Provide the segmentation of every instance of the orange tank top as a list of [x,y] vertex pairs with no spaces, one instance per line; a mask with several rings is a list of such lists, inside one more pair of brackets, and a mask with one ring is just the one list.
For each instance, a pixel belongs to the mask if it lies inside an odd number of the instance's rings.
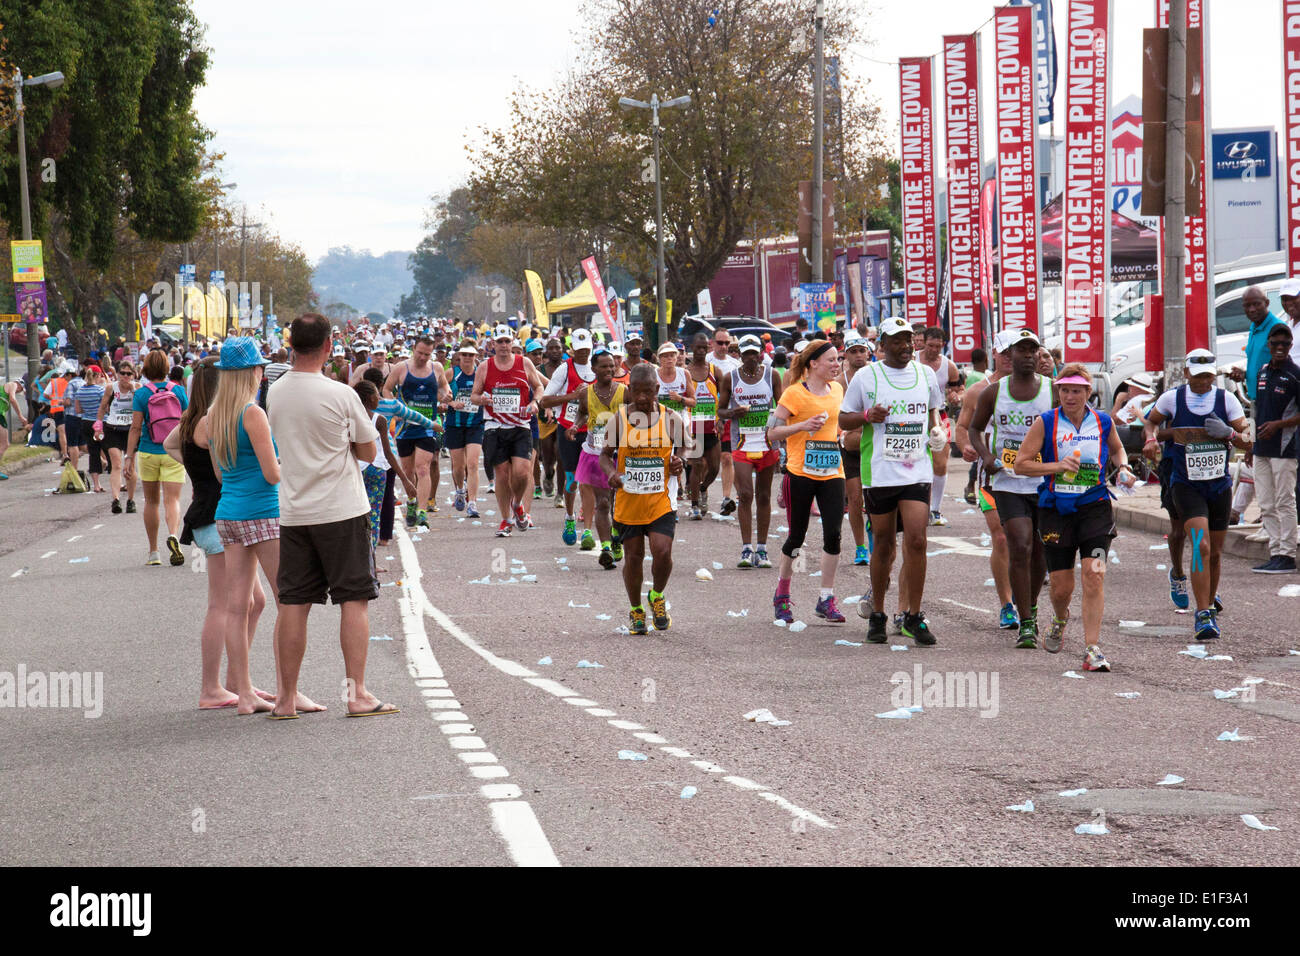
[[623,487],[615,493],[614,520],[623,525],[643,525],[651,523],[674,509],[668,493],[669,462],[674,452],[672,440],[668,427],[668,411],[659,403],[655,423],[644,428],[633,427],[628,419],[628,405],[620,406],[617,413],[620,421],[617,467],[623,478]]

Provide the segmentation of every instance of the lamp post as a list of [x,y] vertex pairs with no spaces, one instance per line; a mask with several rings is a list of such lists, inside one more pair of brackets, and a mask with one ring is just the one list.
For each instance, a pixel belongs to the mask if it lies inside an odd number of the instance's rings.
[[[23,86],[37,87],[42,86],[55,90],[62,86],[65,80],[64,74],[57,71],[24,79],[20,70],[16,69],[11,81],[15,91],[15,105],[17,117],[21,219],[23,240],[30,240],[32,236],[25,138],[25,126],[23,100]],[[40,347],[39,336],[34,325],[26,328],[29,374],[29,414],[33,413],[39,393],[40,361]]]
[[657,253],[657,285],[656,289],[657,307],[657,346],[667,341],[668,322],[667,318],[664,252],[662,196],[660,169],[660,151],[661,129],[658,110],[690,105],[691,97],[686,95],[662,102],[658,98],[657,94],[652,94],[649,103],[622,96],[618,102],[623,109],[647,109],[651,111],[654,152],[654,170],[656,213]]

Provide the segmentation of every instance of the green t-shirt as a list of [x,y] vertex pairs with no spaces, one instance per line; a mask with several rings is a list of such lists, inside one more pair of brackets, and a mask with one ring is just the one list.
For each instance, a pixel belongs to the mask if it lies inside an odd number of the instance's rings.
[[966,373],[965,380],[965,387],[969,388],[976,382],[984,380],[987,376],[987,372],[980,372],[973,369]]

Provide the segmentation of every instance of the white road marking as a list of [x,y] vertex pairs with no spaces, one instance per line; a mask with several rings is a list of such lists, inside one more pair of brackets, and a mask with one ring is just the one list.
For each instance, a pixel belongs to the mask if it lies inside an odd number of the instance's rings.
[[612,717],[616,716],[616,712],[605,708],[593,707],[588,707],[586,710],[587,713],[598,717]]
[[24,574],[27,570],[26,568],[22,568],[15,572],[10,575],[11,578],[16,578]]
[[97,524],[93,526],[92,526],[91,530],[97,530],[103,527],[104,526],[101,522],[101,524]]
[[[403,588],[409,594],[411,606],[421,602],[425,613],[451,636],[504,674],[523,679],[526,683],[561,699],[582,698],[572,703],[586,707],[595,703],[584,698],[576,691],[555,680],[537,676],[535,672],[514,661],[498,656],[480,644],[461,628],[445,613],[434,606],[418,583],[422,573],[415,550],[403,528],[396,528],[404,567]],[[831,830],[835,825],[781,797],[771,801],[796,817]],[[738,789],[756,791],[766,798],[769,792],[766,787],[741,777],[726,780]],[[620,730],[645,731],[645,727],[632,721],[611,719],[606,722]],[[693,760],[692,765],[708,773],[725,774],[725,769],[706,760]],[[662,751],[683,759],[692,757],[685,749],[678,752],[661,747]],[[439,701],[426,699],[426,706],[434,706]],[[434,676],[418,673],[412,669],[413,677]],[[427,649],[427,639],[421,627],[420,633]],[[409,605],[403,601],[402,608],[404,617]],[[665,738],[656,736],[655,743],[666,742]],[[456,740],[466,738],[450,737],[454,747]],[[527,815],[535,821],[530,807]],[[408,634],[408,659],[411,642]],[[461,754],[462,760],[471,755]]]
[[41,559],[46,559],[58,553],[57,550],[48,551],[41,556]]
[[67,543],[72,543],[81,539],[84,536],[79,534],[71,537],[67,539]]
[[[464,715],[459,701],[431,695],[445,694],[449,698],[453,696],[445,680],[444,674],[429,644],[423,621],[427,598],[419,584],[420,570],[414,546],[403,528],[397,528],[403,570],[402,598],[399,603],[409,673],[421,688],[427,709],[444,712],[432,714],[435,721],[453,711],[464,723],[440,723],[444,738],[476,779],[497,779],[509,776],[509,772],[486,747],[480,736],[462,732],[475,729]],[[489,801],[492,828],[503,842],[511,858],[517,865],[558,867],[560,863],[529,802],[519,799],[520,789],[511,784],[481,787],[480,794]],[[441,681],[443,687],[430,687],[422,682]]]
[[994,613],[991,609],[972,606],[947,598],[941,598],[940,600],[966,609],[983,613]]
[[979,547],[962,538],[958,537],[927,535],[927,545],[940,545],[951,553],[956,553],[968,556],[988,557],[992,549]]
[[576,706],[585,707],[589,707],[594,706],[597,702],[589,699],[578,697],[565,697],[564,699],[566,703]]

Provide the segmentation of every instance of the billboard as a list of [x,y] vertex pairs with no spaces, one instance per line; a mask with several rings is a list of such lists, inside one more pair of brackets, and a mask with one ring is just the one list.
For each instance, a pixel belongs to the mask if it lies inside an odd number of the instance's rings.
[[[933,325],[938,324],[938,256],[935,175],[935,137],[933,103],[933,70],[931,57],[899,59],[900,93],[901,162],[900,171],[902,219],[903,270],[906,318],[909,322]],[[1026,18],[1032,12],[1025,8]]]

